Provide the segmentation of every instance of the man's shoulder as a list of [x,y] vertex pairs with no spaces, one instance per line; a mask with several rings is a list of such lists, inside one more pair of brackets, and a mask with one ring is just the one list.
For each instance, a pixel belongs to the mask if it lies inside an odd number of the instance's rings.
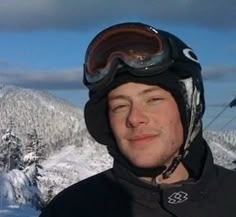
[[216,165],[217,171],[216,169],[217,173],[217,176],[219,181],[221,185],[223,185],[227,188],[231,188],[233,185],[235,192],[236,190],[235,186],[236,180],[236,170],[229,169],[219,165]]
[[236,179],[236,170],[233,170],[220,165],[215,165],[217,169],[217,171],[220,176],[222,175],[226,176],[230,176],[235,179]]
[[73,184],[60,192],[55,198],[57,200],[63,199],[65,200],[68,198],[77,198],[75,199],[83,198],[86,193],[87,197],[89,195],[94,195],[94,196],[102,192],[110,186],[114,185],[115,180],[113,176],[112,171],[111,169],[105,171],[92,176]]
[[46,206],[41,215],[41,217],[46,217],[75,216],[104,216],[103,214],[105,211],[103,209],[105,205],[112,201],[112,197],[120,191],[117,188],[117,184],[114,174],[113,176],[112,168],[108,170],[78,182],[68,187],[55,196],[51,202]]
[[[53,199],[44,209],[40,217],[58,217],[71,216],[91,217],[96,216],[100,217],[109,216],[128,216],[118,212],[125,212],[129,208],[126,201],[129,201],[129,196],[126,191],[122,188],[113,172],[113,169],[108,170],[78,182],[65,189],[58,194]],[[114,209],[118,213],[114,215]]]

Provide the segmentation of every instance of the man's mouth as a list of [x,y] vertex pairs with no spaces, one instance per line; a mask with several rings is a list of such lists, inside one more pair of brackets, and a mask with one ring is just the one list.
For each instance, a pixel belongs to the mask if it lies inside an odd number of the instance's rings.
[[158,136],[155,134],[144,134],[140,135],[134,136],[128,139],[129,141],[129,142],[133,143],[140,142],[145,142],[150,141],[156,138]]

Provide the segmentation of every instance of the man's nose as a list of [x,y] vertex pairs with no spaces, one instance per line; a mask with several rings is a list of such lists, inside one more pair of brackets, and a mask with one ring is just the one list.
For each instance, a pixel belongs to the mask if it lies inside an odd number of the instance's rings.
[[147,113],[144,108],[143,108],[139,106],[135,105],[136,106],[132,106],[128,114],[127,119],[127,126],[130,127],[136,127],[140,125],[140,124],[144,124],[148,122],[148,117]]

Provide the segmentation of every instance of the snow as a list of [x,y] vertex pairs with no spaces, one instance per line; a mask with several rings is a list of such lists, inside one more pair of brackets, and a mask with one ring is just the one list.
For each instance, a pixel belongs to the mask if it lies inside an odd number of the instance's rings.
[[[11,170],[10,173],[3,177],[0,177],[0,216],[3,217],[36,217],[39,215],[39,211],[36,211],[35,208],[29,206],[21,205],[14,203],[12,197],[13,199],[13,189],[12,185],[10,185],[9,179],[13,181],[13,184],[18,186],[20,186],[16,188],[18,189],[22,186],[24,186],[26,181],[25,177],[22,172],[20,172],[17,170]],[[27,194],[30,192],[25,192],[23,193]]]
[[226,155],[227,156],[233,158],[231,159],[236,159],[236,153],[232,151],[228,150],[226,149],[228,148],[223,147],[223,146],[216,142],[213,142],[213,145],[218,147],[220,151],[221,149],[223,153],[224,151]]
[[8,91],[12,89],[12,87],[13,86],[9,85],[0,84],[0,98],[3,98],[8,92]]
[[[41,183],[52,183],[56,185],[54,191],[57,193],[72,184],[91,176],[103,171],[111,167],[112,165],[112,160],[110,156],[106,153],[105,149],[101,151],[100,149],[96,151],[95,144],[86,143],[82,147],[70,146],[65,147],[59,152],[48,158],[42,165],[44,169],[42,173]],[[47,190],[42,185],[41,190],[43,192]]]
[[[43,176],[41,180],[42,183],[47,182],[52,182],[56,184],[55,190],[55,194],[62,190],[66,187],[78,181],[86,178],[102,171],[111,167],[112,163],[111,157],[106,153],[105,149],[97,150],[95,144],[88,142],[79,148],[76,146],[67,146],[63,148],[60,152],[56,153],[44,161],[42,165],[44,169],[42,174]],[[0,208],[0,217],[38,217],[40,212],[36,210],[29,206],[21,206],[14,204],[9,204],[7,200],[2,197],[3,202],[1,203]],[[24,177],[21,177],[21,174],[17,174],[17,176],[11,176],[15,183],[16,180],[12,177],[19,177],[19,185],[24,185]],[[8,189],[8,193],[12,192],[10,185],[6,188],[6,184],[9,182],[4,182],[4,186],[2,185],[2,189],[4,188],[5,190]],[[0,187],[0,193],[4,193],[1,189]],[[104,157],[100,158],[102,154]],[[46,189],[42,189],[43,192]]]
[[0,216],[3,217],[38,217],[40,213],[40,212],[35,210],[35,209],[28,206],[10,205],[6,205],[8,203],[3,201],[2,200],[2,205],[6,204],[4,205],[6,206],[2,206],[0,204]]

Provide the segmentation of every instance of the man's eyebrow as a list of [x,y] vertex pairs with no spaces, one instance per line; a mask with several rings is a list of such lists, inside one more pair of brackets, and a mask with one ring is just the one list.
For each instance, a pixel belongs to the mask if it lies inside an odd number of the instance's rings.
[[[161,88],[157,86],[153,87],[151,87],[140,91],[140,92],[137,93],[137,95],[144,95],[155,91],[159,91]],[[129,100],[130,97],[122,94],[120,94],[113,96],[108,96],[110,97],[107,99],[112,100],[120,99]]]
[[151,87],[140,92],[140,95],[152,92],[156,91],[160,91],[161,88],[157,86],[153,86],[155,87]]
[[125,95],[119,94],[120,95],[110,96],[108,98],[109,102],[111,100],[123,99],[128,100],[129,98],[129,97]]

